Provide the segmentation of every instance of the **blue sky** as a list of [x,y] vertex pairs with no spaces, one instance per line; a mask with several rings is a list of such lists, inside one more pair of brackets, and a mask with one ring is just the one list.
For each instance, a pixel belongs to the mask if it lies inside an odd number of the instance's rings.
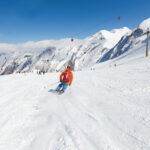
[[[120,28],[126,26],[132,29],[136,27],[139,23],[150,16],[150,0],[0,0],[0,43],[22,43],[28,41],[34,41],[54,39],[59,39],[68,37],[83,38],[87,37],[103,29],[110,30],[116,28]],[[118,16],[121,16],[121,21],[118,20]]]

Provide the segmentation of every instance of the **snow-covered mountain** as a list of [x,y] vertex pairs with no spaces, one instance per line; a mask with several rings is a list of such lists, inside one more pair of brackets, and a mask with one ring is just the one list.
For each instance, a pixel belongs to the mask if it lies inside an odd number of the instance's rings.
[[22,44],[15,44],[17,45],[9,44],[0,44],[0,62],[1,74],[8,74],[14,72],[29,72],[35,70],[39,70],[47,72],[62,71],[69,63],[72,67],[72,69],[76,70],[80,69],[84,67],[90,66],[94,64],[110,49],[116,45],[122,36],[126,34],[131,31],[127,28],[125,27],[121,29],[116,29],[109,32],[110,31],[103,30],[99,32],[94,35],[87,38],[83,40],[74,39],[73,43],[70,39],[52,40],[43,41],[35,42],[29,42]]
[[105,54],[102,58],[100,58],[99,62],[103,62],[107,60],[112,59],[119,56],[132,48],[137,48],[141,43],[145,43],[146,46],[147,32],[149,32],[150,30],[150,18],[149,18],[145,20],[142,23],[130,33],[127,35],[123,36],[116,46],[111,49],[106,53]]
[[103,30],[87,38],[82,40],[76,39],[72,42],[69,38],[58,40],[50,40],[35,42],[27,42],[27,43],[12,45],[14,44],[0,44],[0,74],[7,74],[15,72],[28,72],[37,70],[39,71],[50,72],[63,71],[67,65],[70,64],[73,70],[79,70],[83,68],[92,66],[97,63],[103,62],[114,58],[119,56],[132,48],[136,47],[142,43],[146,43],[146,34],[149,28],[150,30],[150,17],[142,22],[139,26],[132,31],[125,27],[120,29],[116,29],[109,31]]
[[90,37],[86,38],[83,44],[83,45],[80,46],[80,49],[79,47],[75,56],[74,54],[73,60],[75,61],[73,62],[75,65],[75,70],[78,70],[79,68],[88,67],[93,65],[109,50],[116,45],[122,36],[127,34],[131,31],[127,28],[125,27],[121,29],[115,29],[109,32],[110,31],[103,30]]

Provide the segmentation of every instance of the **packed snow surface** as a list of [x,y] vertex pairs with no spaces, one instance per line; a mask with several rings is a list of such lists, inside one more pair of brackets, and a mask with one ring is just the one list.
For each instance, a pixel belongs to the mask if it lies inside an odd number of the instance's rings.
[[[68,88],[66,92],[62,95],[58,95],[50,92],[51,89],[55,89],[58,83],[60,73],[49,73],[44,75],[30,74],[19,74],[0,76],[0,150],[150,150],[150,58],[145,56],[145,43],[141,43],[138,47],[132,49],[120,56],[114,59],[95,66],[91,69],[87,69],[78,72],[74,72],[74,78],[72,86]],[[115,63],[117,67],[113,67]]]

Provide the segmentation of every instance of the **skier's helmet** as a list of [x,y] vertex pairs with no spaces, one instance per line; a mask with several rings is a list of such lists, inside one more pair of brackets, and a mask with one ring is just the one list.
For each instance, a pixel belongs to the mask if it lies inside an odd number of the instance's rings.
[[71,66],[69,65],[68,64],[67,68],[71,69]]

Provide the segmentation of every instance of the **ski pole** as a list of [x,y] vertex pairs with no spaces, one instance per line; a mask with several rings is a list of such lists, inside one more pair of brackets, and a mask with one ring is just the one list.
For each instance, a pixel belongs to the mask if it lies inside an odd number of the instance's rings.
[[[59,83],[59,81],[58,81],[56,82],[55,82],[49,85],[50,86],[52,86]],[[46,88],[46,86],[43,87]],[[48,86],[47,85],[47,87],[48,87]]]
[[58,81],[54,83],[49,85],[50,86],[54,85],[60,82]]

